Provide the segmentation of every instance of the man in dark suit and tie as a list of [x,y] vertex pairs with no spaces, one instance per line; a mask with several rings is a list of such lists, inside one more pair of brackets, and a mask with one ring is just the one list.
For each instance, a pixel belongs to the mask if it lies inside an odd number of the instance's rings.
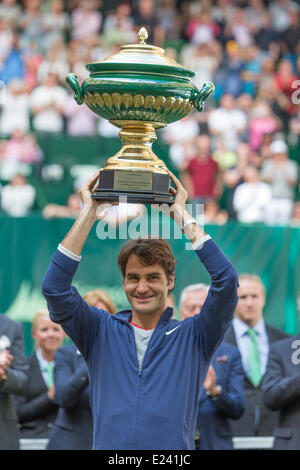
[[[229,450],[233,449],[232,433],[229,418],[238,419],[242,414],[244,410],[244,376],[240,354],[237,348],[231,345],[222,342],[219,346],[214,355],[199,397],[196,434],[195,439],[197,448],[201,450]],[[180,302],[180,319],[183,320],[200,312],[208,293],[208,286],[201,284],[195,284],[187,287],[182,291]]]
[[1,314],[0,315],[0,410],[0,450],[19,450],[19,438],[17,425],[18,421],[11,394],[23,394],[27,380],[26,371],[27,367],[24,355],[22,325]]
[[58,349],[55,356],[55,379],[56,401],[59,406],[58,413],[49,437],[48,450],[91,450],[93,442],[93,425],[89,399],[89,380],[87,364],[78,350],[75,345],[68,345]]
[[275,428],[274,433],[275,440],[274,445],[274,449],[279,450],[300,450],[300,344],[300,333],[297,336],[291,337],[271,345],[268,366],[262,385],[262,396],[264,404],[271,410],[279,410],[279,417],[278,424]]
[[273,343],[288,337],[285,333],[266,324],[263,318],[263,311],[266,297],[265,288],[261,280],[258,276],[250,274],[243,274],[239,276],[239,287],[238,291],[239,299],[232,325],[225,335],[224,341],[232,344],[238,347],[241,354],[245,377],[245,411],[243,415],[240,419],[231,422],[234,436],[238,437],[247,436],[273,436],[274,428],[278,417],[278,413],[267,409],[262,402],[261,391],[261,381],[266,371],[270,345]]

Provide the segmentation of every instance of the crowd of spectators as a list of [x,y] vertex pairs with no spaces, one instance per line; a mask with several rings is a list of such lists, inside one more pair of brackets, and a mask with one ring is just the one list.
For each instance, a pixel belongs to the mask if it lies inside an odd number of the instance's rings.
[[300,145],[300,25],[300,1],[280,0],[198,0],[193,1],[159,0],[130,0],[107,2],[99,0],[23,0],[1,0],[0,5],[0,164],[10,161],[34,164],[43,161],[43,152],[37,144],[35,136],[41,134],[66,134],[72,136],[117,136],[119,131],[91,112],[87,106],[78,106],[65,82],[66,74],[74,71],[81,82],[89,76],[85,64],[103,59],[119,50],[121,45],[137,41],[137,31],[142,25],[147,27],[149,34],[148,42],[165,48],[166,52],[184,66],[196,72],[194,82],[200,89],[206,81],[213,81],[216,88],[201,114],[196,112],[162,130],[159,137],[169,145],[170,164],[178,170],[187,187],[190,201],[204,202],[207,220],[213,223],[224,223],[229,219],[236,219],[243,223],[278,223],[299,225],[299,166],[290,158],[289,149]]

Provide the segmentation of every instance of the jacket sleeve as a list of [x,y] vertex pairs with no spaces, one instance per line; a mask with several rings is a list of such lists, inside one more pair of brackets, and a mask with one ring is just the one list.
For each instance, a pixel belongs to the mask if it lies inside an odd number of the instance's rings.
[[61,325],[66,333],[74,342],[86,359],[89,353],[90,348],[98,334],[102,313],[104,311],[88,306],[79,294],[76,288],[72,286],[72,280],[79,263],[57,250],[54,255],[42,283],[42,291],[47,302],[51,320]]
[[[214,405],[224,413],[228,418],[233,419],[239,419],[242,415],[244,411],[245,407],[244,402],[244,374],[242,366],[240,354],[238,350],[234,352],[232,359],[230,363],[230,372],[228,378],[226,378],[226,384],[222,385],[222,392],[211,399]],[[217,376],[217,384],[218,382],[218,378]]]
[[14,403],[15,402],[18,418],[20,423],[31,421],[42,416],[44,416],[50,413],[54,406],[54,402],[49,399],[47,392],[43,392],[37,396],[32,399],[28,400],[24,397],[15,397]]
[[266,373],[263,379],[262,386],[262,399],[265,406],[271,410],[278,410],[293,402],[295,399],[300,397],[300,372],[296,375],[289,377],[285,377],[284,369],[280,355],[284,355],[285,352],[279,353],[278,346],[275,348],[271,345]]
[[23,337],[21,324],[17,323],[15,324],[14,333],[12,343],[9,349],[14,358],[11,365],[7,370],[7,377],[4,381],[0,383],[0,391],[4,391],[11,394],[20,395],[24,393],[24,389],[26,385],[28,379],[26,373],[26,371],[28,368],[24,354]]
[[207,360],[210,360],[213,354],[223,338],[227,329],[231,324],[238,299],[237,293],[238,283],[238,278],[236,270],[232,264],[212,239],[208,239],[204,244],[201,249],[195,251],[210,275],[211,279],[211,285],[206,299],[202,307],[201,312],[193,317],[196,324],[196,328],[200,337]]
[[57,350],[55,357],[55,370],[54,374],[55,382],[55,392],[56,402],[61,406],[65,408],[70,408],[77,404],[82,397],[83,392],[89,382],[88,371],[86,364],[83,361],[75,371],[72,365],[72,356],[65,352],[66,351]]

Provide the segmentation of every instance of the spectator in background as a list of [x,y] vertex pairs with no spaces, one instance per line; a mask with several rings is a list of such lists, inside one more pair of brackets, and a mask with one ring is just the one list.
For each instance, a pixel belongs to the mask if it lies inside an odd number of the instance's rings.
[[211,198],[216,199],[220,197],[221,193],[220,178],[217,163],[212,159],[211,152],[211,141],[209,135],[200,135],[194,139],[195,149],[194,156],[190,159],[186,159],[181,166],[182,175],[182,179],[189,196],[189,199],[197,203],[204,203],[206,199]]
[[13,133],[10,139],[5,142],[2,149],[3,153],[3,160],[6,161],[34,164],[41,161],[43,157],[43,153],[36,140],[34,134],[24,134],[21,129],[16,129]]
[[[89,397],[89,378],[87,365],[81,354],[75,345],[60,347],[56,352],[55,357],[54,379],[55,387],[55,399],[59,407],[56,419],[49,435],[49,442],[47,446],[47,450],[91,450],[93,442],[93,425]],[[106,291],[97,289],[89,292],[83,297],[87,304],[114,314],[117,312],[116,308],[112,300]]]
[[119,30],[130,32],[133,30],[134,24],[133,19],[131,15],[131,6],[129,2],[124,1],[116,5],[116,9],[112,12],[109,12],[105,18],[103,28],[104,33],[114,30],[121,29]]
[[193,44],[189,44],[182,50],[181,54],[182,64],[195,72],[195,76],[192,80],[197,87],[201,89],[204,83],[209,81],[213,81],[213,78],[220,61],[220,57],[215,54],[215,50],[210,43],[203,42],[198,46]]
[[288,148],[286,143],[281,140],[274,140],[270,146],[270,152],[272,157],[264,162],[261,173],[262,180],[270,185],[272,190],[272,199],[266,208],[265,221],[269,224],[284,224],[288,223],[292,213],[293,206],[295,195],[295,190],[298,180],[298,166],[296,162],[288,158]]
[[31,100],[30,98],[32,112],[34,116],[32,122],[34,130],[40,132],[62,132],[64,127],[63,114],[66,101],[68,96],[66,90],[58,84],[58,79],[56,75],[52,73],[49,73],[43,84],[34,89],[31,95]]
[[249,143],[252,150],[258,150],[263,143],[263,139],[265,134],[273,134],[281,128],[281,121],[273,114],[271,109],[268,103],[263,101],[258,100],[253,107],[250,115],[249,126]]
[[226,44],[225,48],[223,61],[221,65],[217,70],[214,78],[214,82],[216,85],[217,98],[224,94],[229,94],[235,97],[239,96],[242,92],[243,88],[243,81],[241,75],[243,68],[244,64],[239,48],[238,44],[233,40],[229,40]]
[[13,42],[13,31],[11,30],[9,21],[4,19],[0,17],[0,72],[2,69],[5,61],[10,52]]
[[33,206],[35,200],[35,196],[36,192],[33,186],[29,184],[24,176],[20,174],[16,174],[8,184],[4,186],[1,192],[1,207],[4,212],[9,215],[15,217],[23,217],[28,215]]
[[264,222],[264,214],[265,210],[272,198],[272,191],[270,185],[261,181],[258,169],[252,164],[248,163],[243,172],[243,183],[236,188],[233,199],[233,207],[237,214],[237,221],[244,223],[253,223]]
[[28,382],[24,392],[24,397],[16,397],[15,399],[20,427],[20,438],[48,438],[49,434],[57,413],[58,407],[55,400],[55,391],[53,374],[54,368],[54,359],[56,350],[60,347],[65,336],[65,334],[60,325],[55,324],[51,321],[47,310],[39,310],[35,315],[32,324],[32,335],[35,341],[35,352],[27,358],[28,370],[27,369]]
[[19,450],[19,438],[17,424],[18,423],[12,394],[18,395],[23,394],[27,381],[27,366],[24,354],[23,338],[22,325],[2,314],[0,314],[0,437],[0,450]]
[[22,7],[17,2],[17,0],[2,0],[0,6],[0,18],[5,20],[8,21],[9,25],[11,29],[15,29],[18,25],[21,18],[22,12]]
[[81,200],[79,194],[75,193],[69,196],[67,202],[66,206],[55,204],[50,203],[44,207],[42,214],[45,219],[60,218],[76,218],[81,208]]
[[83,297],[83,298],[87,304],[95,307],[99,309],[103,309],[111,313],[112,314],[116,314],[117,310],[115,305],[108,293],[104,290],[100,289],[94,289],[94,290],[87,292]]
[[43,18],[40,7],[40,0],[25,0],[24,5],[24,11],[20,21],[19,26],[22,30],[21,43],[21,48],[27,48],[33,45],[37,48],[38,52],[43,53],[45,50],[44,37]]
[[[195,439],[197,448],[201,450],[228,450],[233,449],[232,434],[229,422],[229,418],[236,419],[240,418],[244,410],[244,377],[240,354],[237,348],[231,345],[222,342],[217,349],[214,355],[201,391],[198,401],[198,410],[196,432]],[[209,286],[202,284],[195,284],[186,287],[182,292],[180,300],[180,320],[184,321],[185,319],[200,313],[207,296]]]
[[256,95],[258,82],[260,81],[262,68],[262,60],[261,53],[259,48],[256,44],[252,44],[245,50],[244,55],[244,59],[245,61],[242,73],[243,82],[243,92],[249,94],[254,97]]
[[[290,130],[289,136],[289,140],[292,141],[295,146],[299,146],[300,144],[300,108],[299,108],[296,115],[290,120],[289,125],[289,132]],[[298,92],[298,101],[299,99],[299,90]]]
[[194,138],[199,135],[199,126],[197,122],[192,115],[187,115],[182,119],[175,122],[163,128],[162,132],[162,136],[164,140],[168,143],[169,147],[169,157],[175,166],[180,169],[184,160],[188,158],[186,154],[190,145]]
[[299,200],[297,201],[296,201],[293,208],[293,212],[290,220],[290,224],[291,226],[300,227],[300,200]]
[[72,37],[76,40],[84,40],[89,36],[99,34],[102,24],[102,13],[97,10],[101,3],[97,0],[79,0],[78,5],[71,13]]
[[66,123],[67,131],[68,135],[75,136],[92,136],[96,134],[96,114],[91,111],[87,106],[79,106],[74,99],[74,96],[69,95],[65,102],[64,109],[64,115],[66,119]]
[[37,78],[39,83],[44,82],[49,74],[53,74],[57,76],[58,83],[65,83],[65,78],[67,74],[70,70],[69,66],[67,62],[67,52],[63,43],[61,39],[57,39],[49,48],[46,53],[42,62],[38,68],[37,73]]
[[210,224],[220,225],[224,225],[227,222],[228,218],[228,214],[225,210],[221,209],[219,204],[216,200],[212,199],[209,199],[205,201],[204,208],[204,221],[205,225]]
[[287,335],[281,331],[266,324],[263,318],[263,310],[266,300],[266,290],[260,278],[256,275],[243,273],[239,277],[239,286],[238,291],[239,299],[232,325],[225,334],[224,341],[238,347],[241,354],[242,362],[244,371],[245,411],[242,417],[235,421],[231,421],[233,436],[239,437],[246,436],[273,436],[274,429],[278,414],[270,411],[262,404],[261,387],[262,379],[266,371],[270,345],[275,342],[287,337]]
[[13,80],[18,79],[23,80],[25,75],[24,64],[24,60],[22,55],[22,51],[20,50],[19,41],[19,37],[17,33],[13,31],[12,36],[12,40],[10,49],[7,54],[0,68],[0,78],[5,84],[9,84]]
[[296,7],[292,7],[288,10],[290,22],[289,26],[282,32],[281,37],[283,41],[286,51],[292,54],[296,54],[300,39],[299,13],[299,6]]
[[208,10],[204,11],[200,11],[195,13],[189,23],[187,27],[187,36],[192,44],[195,44],[196,46],[200,46],[205,43],[208,43],[214,40],[218,35],[220,31],[220,27],[212,18]]
[[25,133],[29,131],[30,125],[30,107],[29,96],[25,89],[25,81],[17,80],[12,80],[6,88],[5,93],[5,101],[3,104],[0,116],[0,134],[9,136],[17,129],[18,129]]
[[228,149],[225,143],[222,138],[218,138],[216,145],[216,148],[212,155],[214,160],[217,162],[218,166],[221,171],[225,171],[226,169],[231,168],[235,166],[237,162],[237,156],[235,151],[233,150]]
[[137,0],[136,7],[133,11],[133,18],[134,24],[138,29],[142,26],[146,27],[148,32],[149,38],[147,41],[150,44],[154,44],[158,46],[163,46],[165,38],[165,32],[161,26],[160,27],[159,19],[157,16],[155,3],[154,0]]
[[69,31],[70,27],[70,18],[68,14],[64,10],[64,2],[61,0],[53,0],[50,5],[51,11],[44,13],[42,18],[44,33],[44,39],[46,50],[49,50],[55,44],[57,40],[64,42],[66,35]]
[[277,71],[274,76],[274,81],[276,88],[284,94],[288,100],[288,105],[286,111],[288,115],[288,119],[295,115],[297,111],[297,106],[293,103],[292,96],[295,91],[295,87],[292,85],[297,81],[298,77],[294,72],[292,63],[288,60],[282,59],[279,63]]
[[235,99],[229,94],[224,94],[221,98],[220,103],[220,107],[211,112],[208,117],[208,128],[211,134],[217,138],[221,138],[225,143],[228,149],[234,150],[239,142],[242,140],[242,135],[247,126],[247,117],[245,113],[239,109],[235,107]]

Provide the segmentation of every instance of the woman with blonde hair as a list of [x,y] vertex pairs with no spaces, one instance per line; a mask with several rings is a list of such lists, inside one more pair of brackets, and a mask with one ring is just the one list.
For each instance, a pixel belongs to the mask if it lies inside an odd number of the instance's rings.
[[28,365],[27,374],[29,378],[24,395],[16,397],[15,401],[18,416],[21,438],[48,438],[49,433],[57,413],[58,407],[55,401],[55,393],[53,373],[54,369],[54,359],[56,351],[62,344],[65,334],[61,326],[51,321],[49,317],[49,313],[47,309],[42,309],[36,312],[32,322],[32,336],[35,340],[34,353],[26,358]]
[[101,308],[107,311],[112,314],[118,313],[115,305],[111,298],[107,292],[101,289],[96,289],[86,293],[83,297],[84,300],[90,305],[95,307],[99,309]]

